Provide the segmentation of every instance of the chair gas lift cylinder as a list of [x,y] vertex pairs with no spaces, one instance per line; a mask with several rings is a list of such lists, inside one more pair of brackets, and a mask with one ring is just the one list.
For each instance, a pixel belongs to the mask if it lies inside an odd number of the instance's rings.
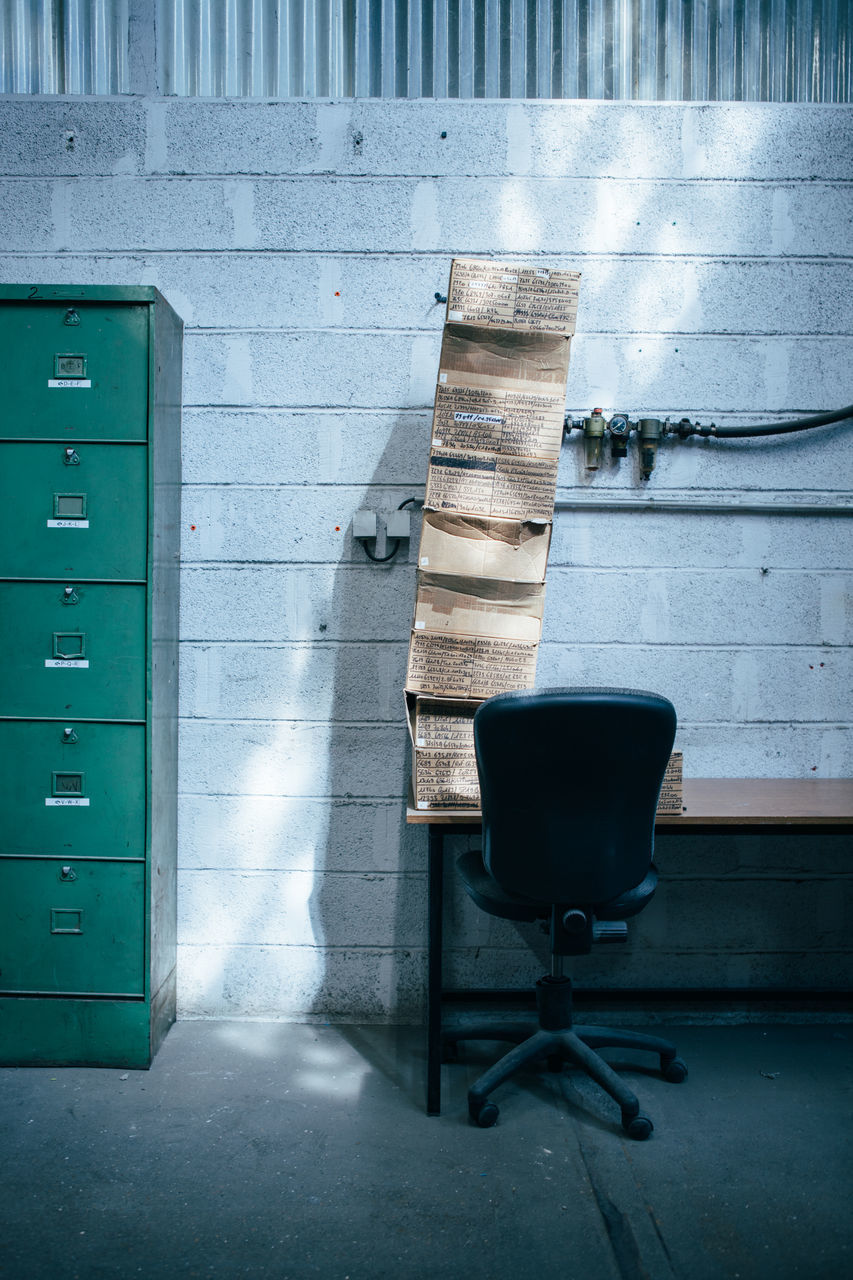
[[0,1063],[7,1065],[89,1065],[147,1067],[175,1016],[175,901],[178,595],[180,499],[181,320],[154,287],[0,285],[0,344],[4,353],[4,409],[0,425],[0,598],[6,652],[0,668],[0,796],[4,818],[0,847]]

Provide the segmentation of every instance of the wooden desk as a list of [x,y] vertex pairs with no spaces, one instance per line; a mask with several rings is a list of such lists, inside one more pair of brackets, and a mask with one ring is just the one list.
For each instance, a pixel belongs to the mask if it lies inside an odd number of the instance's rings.
[[[683,813],[658,815],[656,826],[686,828],[693,826],[802,826],[843,827],[853,824],[853,779],[684,779]],[[473,828],[480,825],[481,817],[479,810],[468,809],[434,811],[414,809],[410,804],[407,810],[407,823]]]
[[[707,829],[732,830],[816,830],[823,831],[853,829],[853,779],[684,779],[683,813],[658,815],[656,829],[669,831]],[[427,1113],[440,1113],[441,1024],[442,982],[444,843],[445,835],[474,833],[482,824],[479,810],[432,811],[415,809],[409,801],[407,823],[428,825],[428,868]]]

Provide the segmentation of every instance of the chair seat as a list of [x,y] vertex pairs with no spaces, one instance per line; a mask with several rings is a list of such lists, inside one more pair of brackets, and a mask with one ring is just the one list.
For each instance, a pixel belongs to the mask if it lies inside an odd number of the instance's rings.
[[[465,888],[476,905],[488,913],[501,918],[519,921],[531,921],[550,918],[552,904],[528,899],[508,893],[494,880],[485,867],[480,850],[463,853],[458,860],[457,866]],[[657,888],[658,875],[653,863],[643,880],[636,886],[610,902],[599,904],[576,904],[580,906],[590,906],[597,920],[624,920],[638,913],[649,901]]]

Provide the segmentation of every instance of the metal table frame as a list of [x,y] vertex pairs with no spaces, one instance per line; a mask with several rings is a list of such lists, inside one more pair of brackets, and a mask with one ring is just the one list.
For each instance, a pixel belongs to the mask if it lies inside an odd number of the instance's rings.
[[[655,831],[717,832],[795,830],[801,833],[853,830],[853,779],[686,779],[684,783],[684,806],[681,814],[659,815]],[[427,995],[427,1113],[435,1116],[441,1112],[441,1055],[443,984],[442,976],[443,936],[444,836],[476,834],[482,822],[477,810],[427,811],[413,808],[410,800],[406,822],[428,826],[428,956]]]

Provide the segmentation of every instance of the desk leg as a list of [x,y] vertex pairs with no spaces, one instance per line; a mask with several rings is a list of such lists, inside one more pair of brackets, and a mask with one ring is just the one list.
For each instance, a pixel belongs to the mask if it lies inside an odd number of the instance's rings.
[[427,1007],[427,1114],[440,1115],[441,1101],[441,1063],[442,1053],[441,1032],[442,1026],[441,1009],[442,987],[442,920],[444,856],[442,827],[437,824],[428,824],[428,972]]

